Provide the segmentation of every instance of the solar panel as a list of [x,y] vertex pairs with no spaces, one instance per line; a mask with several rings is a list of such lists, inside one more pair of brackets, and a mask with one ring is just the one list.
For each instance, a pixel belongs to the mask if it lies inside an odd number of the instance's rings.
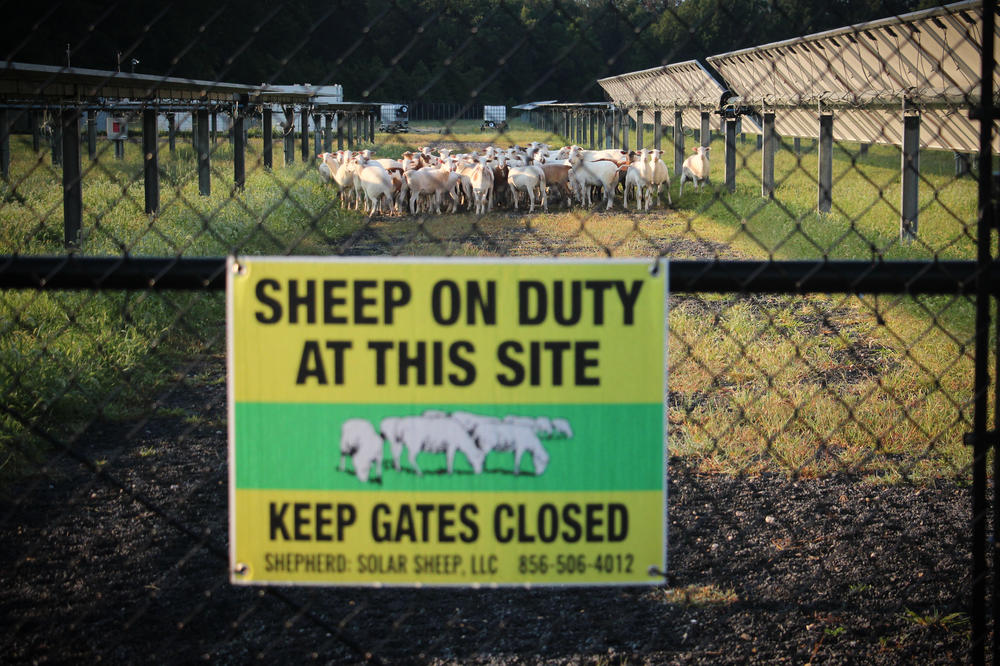
[[[682,111],[682,121],[685,127],[701,127],[701,111],[713,111],[717,109],[724,87],[710,75],[701,63],[693,60],[600,79],[598,83],[615,103],[628,108],[631,118],[636,119],[636,110],[640,107],[645,110]],[[721,118],[713,114],[710,120],[711,129],[721,130]]]
[[[835,111],[834,132],[835,140],[902,145],[902,117],[904,109],[921,115],[920,147],[970,152],[978,151],[979,123],[969,118],[969,111],[978,103],[980,92],[979,69],[982,48],[983,2],[973,0],[715,56],[706,59],[718,71],[745,105],[776,111],[776,130],[779,135],[817,137],[817,114],[821,109]],[[995,138],[994,151],[1000,150],[1000,138]],[[1000,38],[994,46],[1000,54]]]
[[[20,101],[45,101],[53,103],[77,104],[107,99],[154,100],[186,100],[194,103],[211,102],[232,102],[244,94],[253,103],[264,102],[274,104],[320,104],[331,108],[342,106],[347,109],[348,105],[334,102],[334,86],[281,86],[265,84],[254,86],[134,73],[42,65],[5,61],[0,66],[0,101],[9,103]],[[359,106],[370,112],[376,106],[368,104]]]

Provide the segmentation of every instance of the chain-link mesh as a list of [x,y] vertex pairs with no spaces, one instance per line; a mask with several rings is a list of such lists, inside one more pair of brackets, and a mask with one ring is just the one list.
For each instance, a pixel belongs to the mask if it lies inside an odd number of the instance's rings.
[[[23,9],[0,29],[9,61],[0,78],[4,124],[0,224],[0,373],[1,571],[4,657],[10,661],[274,661],[487,663],[954,662],[987,655],[984,556],[976,551],[986,522],[985,453],[996,409],[988,375],[997,351],[977,346],[977,335],[996,335],[977,308],[997,290],[985,267],[997,239],[978,225],[996,150],[979,151],[979,118],[993,119],[979,57],[994,31],[991,10],[976,2],[928,13],[919,30],[906,20],[838,29],[916,9],[914,3],[691,2],[246,3],[105,9],[88,3]],[[250,589],[230,586],[227,568],[227,437],[223,256],[284,255],[340,256],[668,257],[678,275],[669,300],[669,573],[663,587],[521,590]],[[719,88],[697,88],[722,103],[652,91],[655,79],[629,78],[624,93],[606,93],[599,81],[693,60]],[[794,40],[776,49],[800,69],[763,69],[755,90],[740,90],[718,53],[747,69],[774,56],[754,47],[824,30],[845,44],[871,44],[854,56]],[[422,196],[411,173],[419,168],[451,171],[448,190]],[[545,161],[545,186],[517,191],[509,170]],[[385,191],[354,186],[354,171],[383,161]],[[797,104],[764,89],[774,79],[803,95]],[[830,97],[828,79],[854,87],[849,98]],[[893,260],[886,282],[870,275]]]

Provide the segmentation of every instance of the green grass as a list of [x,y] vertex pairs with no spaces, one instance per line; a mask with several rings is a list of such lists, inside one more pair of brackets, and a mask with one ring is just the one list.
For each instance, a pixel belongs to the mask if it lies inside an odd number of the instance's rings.
[[972,177],[955,178],[952,152],[926,151],[921,155],[919,239],[908,243],[899,241],[900,202],[900,149],[889,146],[871,146],[866,156],[859,155],[856,143],[835,144],[833,175],[833,210],[827,214],[818,213],[817,154],[815,150],[798,155],[791,150],[780,150],[775,157],[776,198],[771,202],[761,197],[761,154],[752,142],[737,145],[735,195],[725,192],[724,143],[717,138],[712,144],[712,185],[698,193],[687,190],[679,205],[694,209],[693,227],[697,233],[701,224],[718,224],[728,228],[728,236],[742,252],[752,257],[858,259],[974,259],[977,186]]
[[[172,154],[161,141],[161,213],[145,216],[140,147],[129,143],[124,161],[115,160],[107,143],[93,165],[83,154],[84,233],[80,252],[87,255],[216,256],[227,254],[334,254],[490,256],[632,256],[690,258],[970,259],[974,257],[976,183],[970,178],[955,179],[951,154],[929,151],[922,154],[920,239],[907,245],[899,242],[899,150],[875,145],[862,157],[853,143],[838,146],[835,156],[834,212],[817,214],[816,153],[807,140],[801,157],[786,149],[776,157],[777,191],[773,202],[760,198],[760,155],[752,138],[738,147],[736,193],[725,192],[722,142],[713,142],[712,183],[703,190],[671,188],[675,207],[646,213],[571,209],[530,216],[501,210],[485,216],[386,217],[368,221],[355,211],[343,211],[310,162],[303,166],[298,143],[293,164],[284,165],[281,144],[275,144],[273,171],[262,168],[260,139],[250,139],[245,190],[234,191],[230,145],[222,139],[213,148],[212,196],[199,195],[194,153],[183,137]],[[670,318],[670,449],[707,472],[734,474],[780,473],[806,477],[845,472],[881,482],[967,479],[970,457],[960,438],[970,428],[972,301],[967,298],[815,295],[807,298],[708,294],[674,296]],[[32,429],[70,437],[98,414],[118,419],[145,413],[152,397],[178,380],[186,358],[222,352],[222,294],[6,291],[0,297],[0,382],[8,404],[0,428],[0,475],[22,467],[25,460],[41,456]],[[49,154],[34,155],[25,137],[14,137],[11,183],[0,185],[0,252],[7,254],[62,254],[61,171],[50,166]],[[409,134],[379,135],[373,147],[385,158],[425,146],[524,145],[533,139],[559,145],[568,141],[514,121],[507,133],[480,132],[478,120],[449,123],[413,123]]]

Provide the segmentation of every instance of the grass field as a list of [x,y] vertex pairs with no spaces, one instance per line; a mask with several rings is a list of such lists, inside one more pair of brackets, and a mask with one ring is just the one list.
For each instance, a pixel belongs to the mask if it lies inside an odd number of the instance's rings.
[[[108,143],[95,163],[83,158],[84,233],[82,255],[215,256],[227,254],[329,254],[507,256],[655,256],[713,258],[974,259],[976,184],[972,178],[955,179],[951,154],[928,152],[921,156],[920,239],[910,244],[899,243],[899,150],[875,145],[862,157],[854,144],[838,145],[834,165],[834,212],[816,214],[816,152],[780,152],[776,161],[777,194],[772,202],[760,198],[760,157],[752,138],[739,148],[736,193],[723,192],[723,144],[713,142],[712,184],[701,191],[671,189],[675,206],[644,213],[571,209],[530,216],[501,210],[485,216],[385,217],[370,221],[341,207],[296,146],[296,163],[286,166],[276,143],[274,171],[261,168],[259,139],[250,139],[245,191],[234,191],[230,146],[223,138],[214,146],[212,195],[200,197],[193,151],[183,137],[172,155],[161,143],[161,212],[145,216],[140,147],[129,143],[124,161],[116,161]],[[729,473],[775,472],[811,476],[843,471],[885,481],[967,477],[969,456],[960,436],[970,429],[972,302],[966,298],[820,295],[798,298],[745,294],[674,295],[670,319],[670,441],[673,454],[691,458],[706,471]],[[179,379],[192,357],[223,354],[221,294],[6,291],[1,295],[0,378],[9,406],[2,418],[0,465],[9,473],[37,451],[25,433],[34,428],[67,436],[101,412],[113,418],[148,413],[158,392]],[[62,254],[61,173],[46,153],[35,156],[26,137],[14,137],[11,182],[0,185],[0,254]],[[523,145],[532,140],[566,142],[516,122],[506,134],[481,133],[475,120],[449,124],[416,124],[410,134],[378,135],[377,154],[390,157],[426,145]]]

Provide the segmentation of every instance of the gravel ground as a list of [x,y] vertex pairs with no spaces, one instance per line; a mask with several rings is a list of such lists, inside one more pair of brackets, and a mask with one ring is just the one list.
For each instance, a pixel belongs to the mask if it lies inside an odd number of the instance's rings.
[[[164,416],[133,423],[94,423],[75,443],[75,451],[99,464],[100,475],[67,455],[56,458],[44,476],[26,480],[0,500],[0,615],[4,663],[135,662],[161,663],[274,661],[278,663],[382,661],[388,663],[778,663],[951,663],[967,661],[969,577],[969,490],[957,487],[872,486],[851,478],[793,482],[780,477],[735,478],[697,474],[681,460],[670,460],[670,585],[653,587],[469,590],[460,589],[252,588],[230,586],[227,574],[227,489],[224,384],[190,380],[162,404]],[[217,378],[222,375],[223,358],[206,361]]]

